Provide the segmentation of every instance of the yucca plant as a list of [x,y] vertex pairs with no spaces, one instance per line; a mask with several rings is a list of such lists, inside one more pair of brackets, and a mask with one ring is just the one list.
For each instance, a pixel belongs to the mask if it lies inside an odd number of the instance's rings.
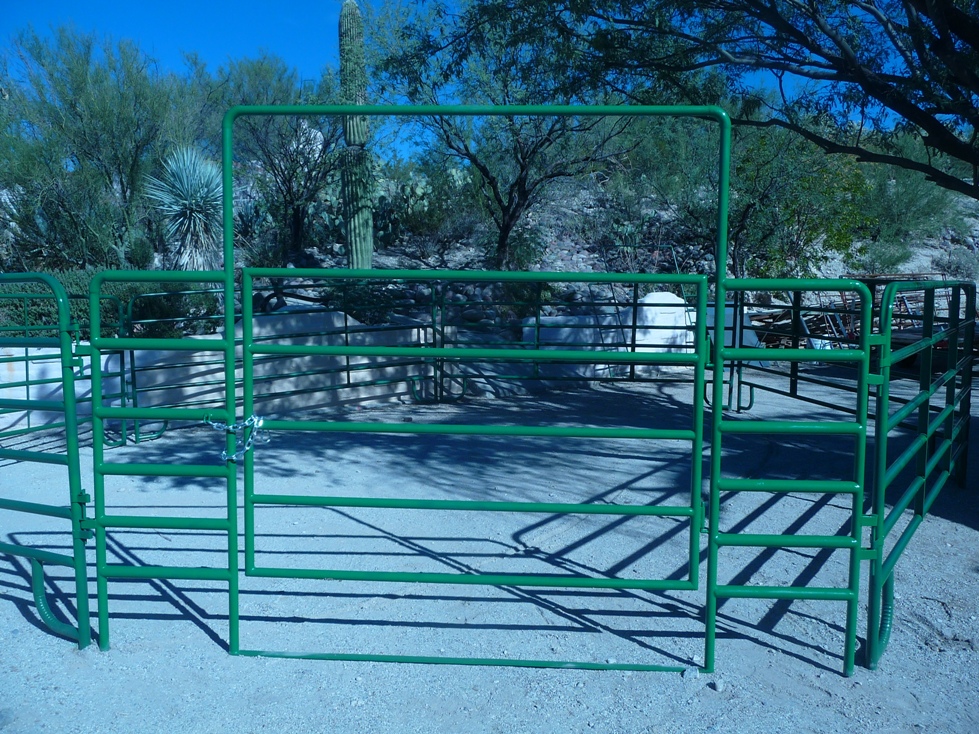
[[168,267],[189,271],[219,270],[222,266],[222,184],[220,169],[194,149],[179,149],[170,155],[163,164],[164,170],[162,178],[147,177],[146,195],[154,201],[165,219],[167,243],[170,248],[167,260]]

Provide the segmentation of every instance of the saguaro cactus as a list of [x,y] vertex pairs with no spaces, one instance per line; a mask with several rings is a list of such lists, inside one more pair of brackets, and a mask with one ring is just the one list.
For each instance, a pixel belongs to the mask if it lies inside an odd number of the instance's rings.
[[[371,268],[373,249],[373,215],[371,203],[370,178],[371,170],[369,154],[365,147],[368,135],[368,117],[361,115],[344,116],[343,128],[346,147],[342,154],[341,185],[344,218],[346,225],[350,268],[360,269]],[[362,16],[355,0],[345,0],[341,9],[339,31],[341,101],[345,104],[366,104],[367,83]]]

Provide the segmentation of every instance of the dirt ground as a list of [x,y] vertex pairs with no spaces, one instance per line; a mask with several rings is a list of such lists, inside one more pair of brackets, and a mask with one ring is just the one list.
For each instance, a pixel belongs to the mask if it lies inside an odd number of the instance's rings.
[[[241,648],[273,651],[608,662],[679,666],[684,673],[576,670],[312,660],[228,655],[226,585],[183,580],[110,582],[111,650],[78,647],[48,631],[36,616],[26,560],[0,554],[0,730],[7,732],[654,732],[979,732],[979,480],[979,429],[973,408],[970,488],[947,487],[898,566],[894,631],[879,668],[842,676],[844,608],[841,602],[728,600],[719,609],[716,672],[703,675],[705,542],[695,532],[701,591],[644,591],[242,578]],[[257,493],[680,506],[690,502],[692,461],[688,442],[421,435],[327,434],[277,431],[255,448]],[[256,510],[256,563],[262,567],[457,573],[529,573],[645,579],[682,579],[689,571],[690,524],[683,518],[373,509],[267,507]],[[691,421],[689,384],[609,384],[505,399],[471,398],[452,405],[391,404],[343,409],[342,419],[388,422],[687,427]],[[724,469],[733,476],[843,478],[852,468],[852,449],[842,440],[753,435],[724,443]],[[732,532],[836,533],[851,511],[846,496],[729,494],[722,497],[721,527]],[[847,568],[843,551],[723,549],[718,571],[721,583],[844,586]],[[110,476],[105,492],[109,514],[222,516],[226,488],[213,480]],[[149,530],[110,533],[109,561],[134,565],[220,565],[227,540],[218,533]],[[110,463],[220,463],[223,435],[203,427],[169,431],[160,439],[107,452]],[[63,468],[7,462],[0,466],[4,496],[63,503]],[[0,539],[55,550],[65,547],[64,522],[0,513]],[[762,394],[749,416],[813,418],[823,409]],[[73,585],[64,569],[50,568],[47,589],[57,615],[74,621]],[[91,449],[84,449],[83,478],[91,486]]]

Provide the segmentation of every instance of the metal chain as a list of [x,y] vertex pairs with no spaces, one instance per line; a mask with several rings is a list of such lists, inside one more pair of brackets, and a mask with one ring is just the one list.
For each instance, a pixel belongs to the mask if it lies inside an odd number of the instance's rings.
[[252,449],[255,443],[268,443],[271,438],[263,427],[264,419],[255,413],[242,422],[230,424],[205,419],[204,423],[215,429],[223,432],[236,434],[236,449],[233,455],[225,451],[220,452],[222,460],[236,462]]

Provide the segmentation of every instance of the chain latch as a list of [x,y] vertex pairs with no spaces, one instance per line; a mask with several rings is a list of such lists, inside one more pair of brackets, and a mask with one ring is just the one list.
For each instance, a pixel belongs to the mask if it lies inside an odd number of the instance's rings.
[[243,457],[257,443],[267,443],[271,440],[267,431],[263,429],[264,418],[256,414],[254,414],[242,422],[230,424],[205,419],[204,423],[217,430],[234,434],[236,447],[234,454],[230,454],[226,451],[221,452],[221,460],[236,462]]

